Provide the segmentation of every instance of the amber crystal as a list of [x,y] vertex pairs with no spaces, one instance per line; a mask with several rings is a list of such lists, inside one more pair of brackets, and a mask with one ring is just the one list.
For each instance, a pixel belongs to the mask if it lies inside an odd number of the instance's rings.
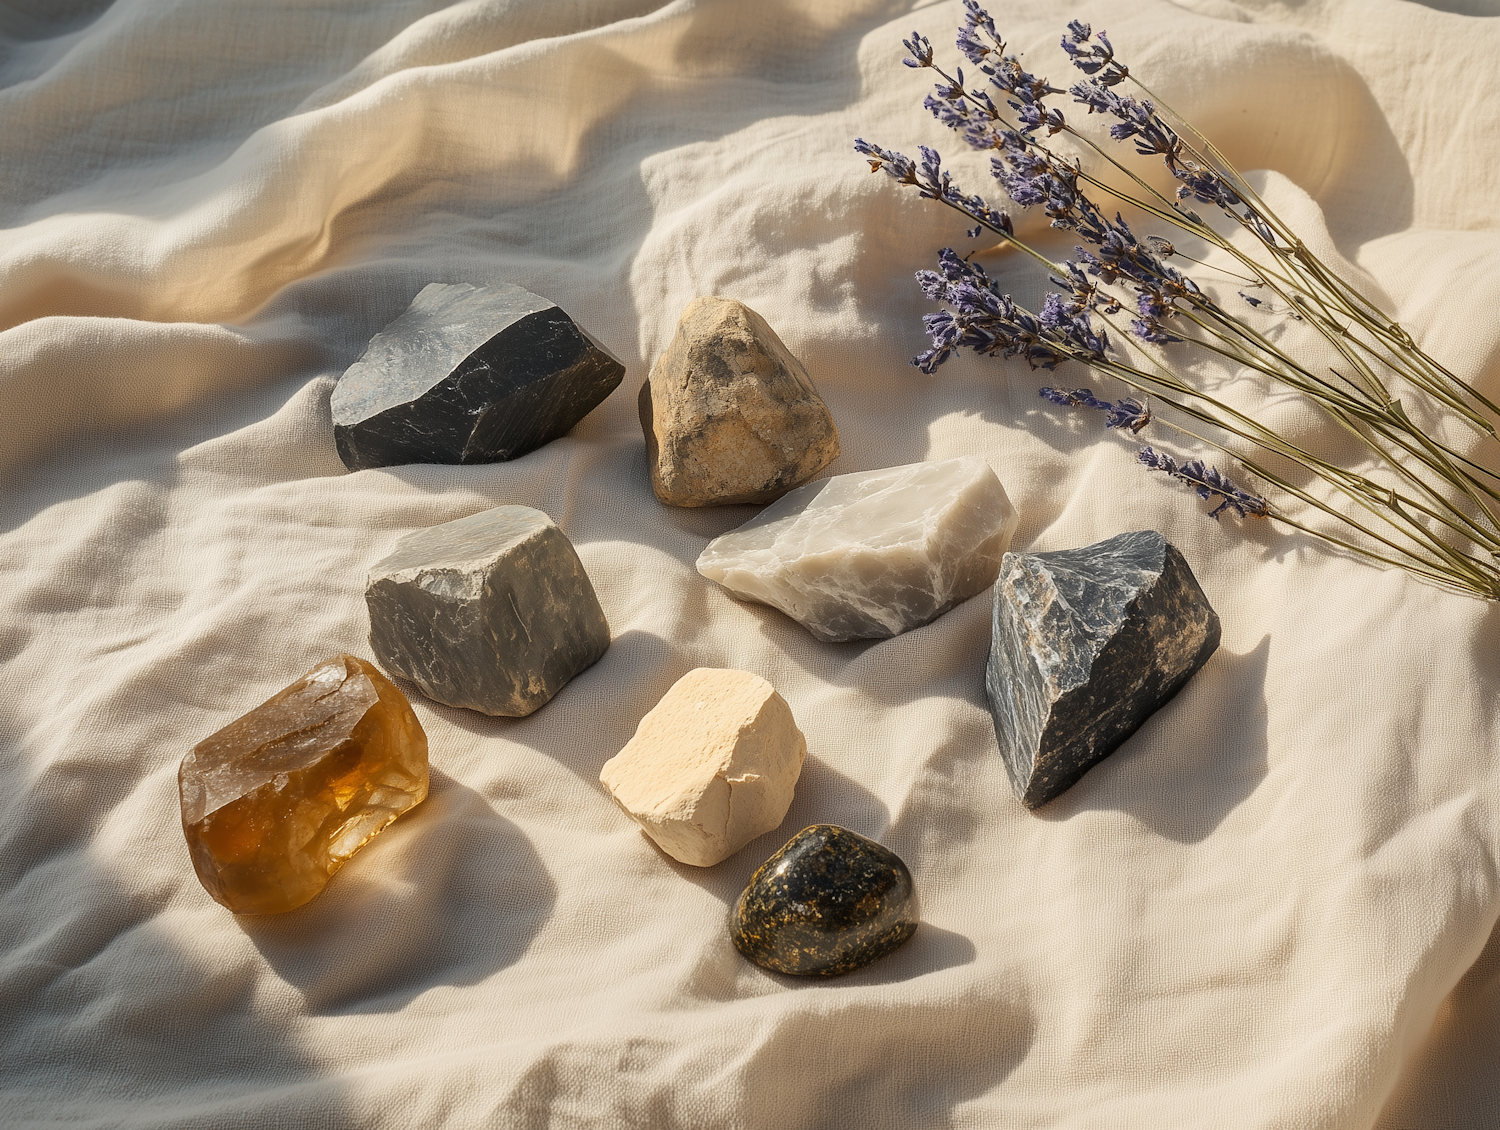
[[427,795],[429,778],[427,738],[404,695],[373,665],[353,656],[339,655],[326,661],[252,711],[199,743],[183,760],[179,772],[183,827],[198,877],[213,898],[236,913],[274,913],[290,910],[311,900],[363,845]]

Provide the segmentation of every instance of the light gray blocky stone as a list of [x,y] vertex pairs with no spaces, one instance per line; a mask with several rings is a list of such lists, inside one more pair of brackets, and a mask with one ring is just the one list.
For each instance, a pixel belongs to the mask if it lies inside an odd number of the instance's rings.
[[413,681],[428,696],[444,704],[505,716],[527,716],[550,700],[569,680],[598,660],[609,646],[611,632],[591,583],[568,537],[541,511],[522,506],[500,506],[465,518],[416,531],[400,539],[393,551],[370,570],[366,594],[371,623],[370,642],[382,666]]

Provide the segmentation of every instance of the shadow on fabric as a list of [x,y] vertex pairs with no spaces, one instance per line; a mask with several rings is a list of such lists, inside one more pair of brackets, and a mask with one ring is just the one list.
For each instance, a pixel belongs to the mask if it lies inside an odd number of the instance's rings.
[[[0,718],[0,778],[5,785],[0,853],[0,1017],[0,1109],[6,1126],[200,1127],[208,1116],[216,1126],[247,1130],[277,1122],[266,1110],[266,1080],[294,1081],[285,1096],[304,1118],[309,1104],[319,1107],[315,1123],[333,1130],[359,1124],[339,1083],[300,1041],[288,1038],[284,1017],[267,1001],[258,960],[248,947],[209,954],[198,942],[196,928],[229,915],[198,887],[179,833],[164,883],[158,861],[140,859],[150,833],[138,824],[101,851],[99,829],[128,809],[132,794],[154,793],[167,805],[175,801],[175,777],[125,783],[101,751],[85,748],[72,763],[57,763],[32,776],[25,767],[23,737]],[[142,1079],[172,1079],[173,1087],[142,1100]],[[72,1085],[63,1093],[57,1087],[58,1064],[68,1063]],[[148,803],[164,819],[176,823],[175,810]]]
[[1409,1],[1434,10],[1458,15],[1481,18],[1493,18],[1500,17],[1500,0],[1411,0]]
[[308,905],[279,916],[241,916],[236,921],[275,972],[304,995],[310,1015],[395,1012],[417,996],[439,986],[471,986],[520,959],[547,921],[555,900],[555,888],[540,858],[522,833],[492,809],[479,793],[434,770],[429,799],[378,836]]
[[1406,1068],[1373,1130],[1406,1130],[1420,1126],[1478,1127],[1491,1124],[1494,1112],[1500,1109],[1500,1076],[1494,1069],[1494,1048],[1500,1044],[1500,927],[1496,927],[1476,963],[1467,971],[1440,1007],[1431,1033]]
[[[1120,748],[1089,770],[1069,791],[1034,814],[1047,821],[1063,821],[1083,810],[1118,810],[1131,814],[1158,834],[1181,844],[1196,844],[1207,838],[1238,805],[1250,796],[1268,773],[1267,711],[1264,690],[1270,652],[1270,636],[1242,656],[1219,651],[1174,698],[1155,713]],[[1193,717],[1196,732],[1214,736],[1210,743],[1180,733],[1183,719]]]
[[32,42],[55,38],[78,31],[95,21],[113,6],[115,0],[10,0],[0,12],[0,37],[22,42]]

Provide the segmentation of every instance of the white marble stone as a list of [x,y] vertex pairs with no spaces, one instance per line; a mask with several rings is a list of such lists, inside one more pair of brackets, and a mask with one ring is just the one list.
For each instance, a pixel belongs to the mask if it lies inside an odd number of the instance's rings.
[[664,852],[683,863],[698,866],[715,865],[756,837],[779,826],[789,808],[806,753],[806,743],[786,702],[765,679],[746,671],[699,668],[682,677],[641,721],[632,740],[602,767],[600,779],[619,805]]
[[842,475],[805,485],[779,499],[746,524],[712,541],[697,560],[698,571],[742,599],[763,603],[784,611],[824,642],[891,637],[928,622],[994,583],[1019,517],[994,472],[978,457],[966,457]]

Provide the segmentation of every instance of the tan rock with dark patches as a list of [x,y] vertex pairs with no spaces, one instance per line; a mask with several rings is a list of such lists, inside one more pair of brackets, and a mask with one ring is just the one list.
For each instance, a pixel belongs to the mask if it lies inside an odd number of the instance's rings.
[[708,296],[691,302],[682,314],[673,341],[657,361],[638,399],[654,493],[663,504],[686,507],[768,503],[815,476],[840,454],[838,430],[805,369],[759,314],[736,300]]

